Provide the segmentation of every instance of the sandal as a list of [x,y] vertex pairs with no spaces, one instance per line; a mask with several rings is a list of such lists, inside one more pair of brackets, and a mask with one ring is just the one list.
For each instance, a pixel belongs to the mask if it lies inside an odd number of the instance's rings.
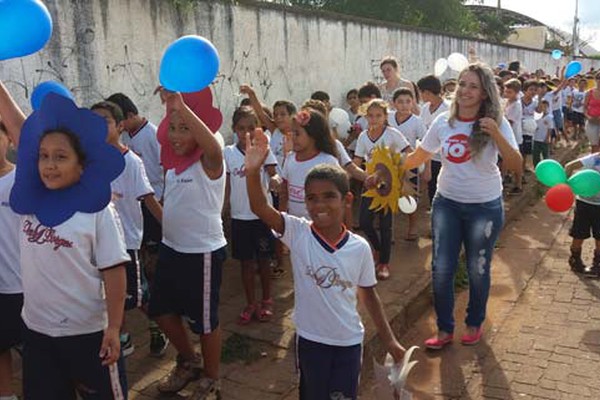
[[377,279],[381,280],[385,280],[389,279],[390,275],[389,265],[387,264],[378,264],[376,268],[376,275]]
[[248,304],[240,314],[238,320],[238,324],[241,325],[246,325],[250,323],[256,312],[257,308],[258,307],[254,304],[250,304],[249,306]]
[[264,300],[261,301],[261,306],[260,310],[258,314],[258,318],[260,322],[268,322],[272,319],[273,315],[273,300],[271,297],[270,299]]

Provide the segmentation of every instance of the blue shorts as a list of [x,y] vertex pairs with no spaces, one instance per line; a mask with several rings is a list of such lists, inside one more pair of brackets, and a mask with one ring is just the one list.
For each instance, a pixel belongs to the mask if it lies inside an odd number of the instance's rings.
[[226,257],[225,247],[209,253],[200,254],[194,253],[181,253],[161,243],[159,251],[159,256],[149,303],[149,316],[153,318],[168,314],[181,316],[187,319],[190,327],[193,332],[200,335],[210,333],[219,326],[218,311],[219,297],[222,275],[222,265]]
[[558,130],[562,130],[563,128],[563,114],[561,110],[553,110],[553,115],[555,128]]
[[254,260],[261,260],[270,259],[274,251],[274,237],[270,229],[265,223],[260,220],[245,220],[231,219],[231,235],[232,257],[237,260],[243,261]]
[[0,354],[8,350],[17,345],[22,343],[22,336],[25,327],[21,317],[21,313],[23,305],[23,293],[11,294],[6,294],[0,293],[0,314],[2,317],[2,322],[0,325]]
[[300,381],[299,396],[300,400],[357,399],[362,359],[362,344],[351,346],[333,346],[311,341],[297,336],[297,364],[300,374]]
[[126,250],[130,256],[131,260],[125,265],[127,282],[127,294],[125,302],[125,310],[130,310],[141,307],[147,304],[149,295],[148,283],[137,250]]

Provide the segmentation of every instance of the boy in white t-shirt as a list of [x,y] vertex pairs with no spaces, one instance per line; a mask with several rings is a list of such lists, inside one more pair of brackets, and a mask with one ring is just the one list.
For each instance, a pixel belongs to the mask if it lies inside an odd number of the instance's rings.
[[571,99],[571,118],[573,123],[574,129],[574,138],[578,138],[584,133],[585,123],[584,103],[587,89],[587,80],[584,78],[580,78],[577,84],[577,88],[572,91]]
[[547,159],[549,156],[549,151],[548,147],[551,142],[551,133],[554,126],[553,121],[553,117],[549,110],[550,106],[547,100],[542,100],[540,103],[539,109],[542,113],[542,117],[537,120],[537,127],[534,134],[533,151],[533,160],[534,168],[543,159]]
[[398,363],[406,352],[395,338],[386,319],[375,288],[376,280],[369,246],[363,238],[348,231],[343,224],[346,205],[351,199],[347,176],[339,166],[319,165],[310,171],[305,181],[306,205],[313,222],[277,211],[268,203],[261,185],[260,171],[268,152],[268,143],[266,137],[257,132],[252,145],[248,144],[246,150],[247,187],[252,211],[277,233],[290,248],[295,288],[294,320],[298,337],[298,362],[300,373],[300,400],[342,398],[356,399],[361,365],[364,328],[356,308],[358,298],[363,303],[374,321],[384,345]]
[[[141,204],[145,205],[156,221],[162,222],[162,207],[155,198],[153,189],[147,177],[143,163],[137,155],[121,143],[119,139],[123,126],[124,116],[118,105],[107,100],[93,105],[90,109],[105,118],[108,128],[107,142],[119,150],[125,159],[125,169],[118,178],[111,183],[112,199],[119,215],[124,232],[127,251],[132,260],[126,264],[127,282],[127,296],[124,309],[128,311],[136,308],[145,309],[148,299],[148,286],[144,269],[138,253],[142,245],[143,227],[143,217]],[[124,319],[120,338],[123,354],[126,357],[132,354],[135,349]],[[168,339],[163,336],[163,347],[151,353],[156,356],[163,355],[168,345]]]
[[[521,91],[521,82],[517,79],[511,79],[504,83],[504,88],[503,95],[507,102],[504,109],[504,115],[509,122],[513,131],[516,141],[521,149],[523,143],[522,124],[523,111],[522,110],[522,104],[519,98]],[[515,185],[509,193],[512,194],[518,194],[522,193],[522,172],[514,173],[514,183]],[[506,171],[503,171],[503,176],[505,175]]]

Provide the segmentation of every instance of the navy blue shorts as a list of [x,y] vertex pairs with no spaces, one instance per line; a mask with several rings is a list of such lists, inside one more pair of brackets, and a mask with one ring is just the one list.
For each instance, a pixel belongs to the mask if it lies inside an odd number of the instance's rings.
[[8,350],[17,345],[22,343],[22,339],[24,326],[21,316],[21,313],[23,305],[23,293],[11,294],[4,294],[0,293],[0,314],[2,317],[2,322],[0,325],[0,354]]
[[219,326],[218,311],[220,286],[222,277],[222,265],[226,257],[225,247],[209,253],[200,254],[192,253],[181,253],[161,243],[159,251],[159,256],[149,303],[149,316],[153,318],[165,315],[178,315],[186,318],[192,331],[197,334],[209,334]]
[[600,240],[600,205],[596,205],[577,200],[576,202],[573,223],[570,230],[570,236],[576,239],[584,240],[592,236],[593,236],[595,240]]
[[519,150],[520,152],[523,156],[532,154],[533,141],[533,137],[528,135],[523,135],[523,143],[519,146]]
[[141,202],[142,211],[143,215],[143,237],[142,242],[144,246],[158,246],[162,239],[162,226],[160,222],[155,218],[145,205],[145,203]]
[[148,285],[144,270],[140,260],[139,255],[137,250],[127,250],[127,253],[130,255],[131,261],[125,264],[127,283],[127,294],[125,302],[125,310],[130,310],[144,306],[148,303],[149,293]]
[[30,400],[74,400],[78,397],[87,400],[94,400],[127,399],[127,386],[125,377],[119,374],[119,370],[124,371],[122,356],[116,364],[109,366],[102,366],[99,354],[103,336],[103,332],[72,336],[60,337],[52,337],[27,329],[24,334],[23,367],[23,388],[24,398]]
[[357,399],[359,382],[362,359],[362,344],[346,347],[328,345],[311,341],[297,336],[297,363],[300,374],[299,400]]
[[231,219],[231,235],[232,257],[237,260],[243,261],[252,260],[270,259],[274,251],[274,237],[269,227],[260,220],[243,220]]

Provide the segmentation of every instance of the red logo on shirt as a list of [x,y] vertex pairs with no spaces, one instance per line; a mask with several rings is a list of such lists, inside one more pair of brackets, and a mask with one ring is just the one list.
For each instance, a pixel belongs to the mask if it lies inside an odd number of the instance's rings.
[[32,221],[26,220],[23,226],[23,231],[27,237],[28,242],[32,243],[41,244],[49,243],[54,245],[53,250],[57,251],[60,247],[71,248],[73,247],[73,243],[69,241],[58,236],[53,228],[46,227],[38,223],[38,225],[34,227]]
[[445,150],[446,158],[449,162],[460,164],[466,162],[470,160],[470,150],[468,140],[468,136],[464,134],[456,134],[446,139],[444,146]]

